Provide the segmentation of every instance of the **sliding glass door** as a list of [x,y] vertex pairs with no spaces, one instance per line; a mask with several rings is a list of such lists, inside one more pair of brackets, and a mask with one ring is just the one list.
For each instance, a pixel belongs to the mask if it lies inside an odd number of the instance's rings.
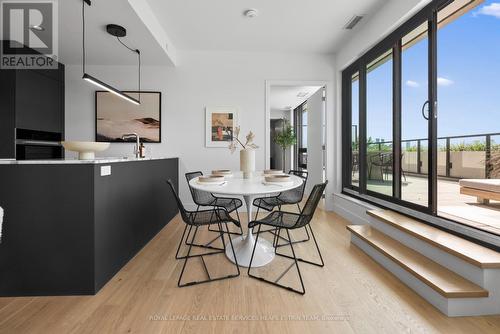
[[344,97],[345,129],[349,129],[349,151],[345,151],[349,156],[350,165],[343,165],[349,172],[344,174],[349,188],[359,193],[382,198],[397,203],[406,203],[422,211],[430,212],[432,195],[430,166],[433,152],[430,146],[432,134],[432,127],[435,121],[431,116],[433,110],[431,77],[433,65],[430,38],[431,14],[420,17],[403,30],[401,34],[369,52],[344,72]]
[[392,49],[383,53],[366,65],[366,140],[365,144],[366,152],[366,190],[389,196],[393,195],[393,178],[392,167],[393,157],[392,134],[393,110],[393,98],[392,94],[393,88],[393,58]]
[[488,197],[492,185],[497,185],[500,178],[500,95],[497,90],[500,85],[500,2],[490,0],[434,0],[414,16],[344,70],[342,79],[343,127],[343,187],[345,193],[371,200],[378,204],[387,202],[391,208],[412,209],[431,215],[437,216],[500,235],[500,202],[497,196]]
[[401,191],[401,200],[429,208],[429,106],[430,102],[429,91],[429,38],[428,21],[426,21],[405,35],[401,40],[401,150],[400,157],[401,165],[400,169]]
[[344,139],[344,154],[348,156],[348,160],[344,160],[344,188],[349,189],[361,195],[367,195],[429,213],[435,212],[436,192],[435,188],[436,176],[434,169],[437,164],[436,131],[437,118],[436,107],[436,88],[437,84],[436,67],[436,34],[437,30],[435,20],[438,11],[430,5],[364,55],[343,72],[343,98],[344,130],[349,132],[349,138]]

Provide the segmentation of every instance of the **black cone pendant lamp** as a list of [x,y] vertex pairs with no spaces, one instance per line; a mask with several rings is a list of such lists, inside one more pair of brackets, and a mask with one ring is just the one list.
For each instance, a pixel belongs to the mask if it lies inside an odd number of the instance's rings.
[[119,38],[126,36],[126,29],[120,26],[112,24],[106,25],[107,32],[116,37],[119,42],[128,49],[138,55],[139,67],[139,74],[138,78],[139,84],[139,100],[133,98],[117,89],[86,73],[86,61],[85,38],[85,4],[91,6],[91,0],[82,0],[82,13],[83,35],[83,74],[82,79],[92,83],[97,86],[112,93],[121,98],[137,105],[141,104],[140,103],[141,77],[141,60],[140,51],[137,49],[133,49],[124,44]]

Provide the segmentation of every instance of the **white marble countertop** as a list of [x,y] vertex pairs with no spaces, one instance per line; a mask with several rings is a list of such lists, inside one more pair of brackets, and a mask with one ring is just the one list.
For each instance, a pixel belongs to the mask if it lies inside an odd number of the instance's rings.
[[124,157],[104,157],[100,158],[96,158],[93,160],[64,159],[38,160],[24,160],[4,159],[0,159],[0,165],[13,164],[103,164],[123,162],[146,161],[168,159],[176,157],[154,157],[146,158]]

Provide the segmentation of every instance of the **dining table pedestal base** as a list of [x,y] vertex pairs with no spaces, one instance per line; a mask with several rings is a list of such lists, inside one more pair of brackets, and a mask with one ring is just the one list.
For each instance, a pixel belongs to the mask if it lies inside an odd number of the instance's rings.
[[[250,227],[245,235],[232,239],[232,241],[237,260],[238,265],[244,267],[249,267],[256,238],[255,238]],[[272,244],[261,236],[258,241],[252,263],[252,267],[261,267],[271,262],[275,256],[275,250]],[[256,196],[248,195],[243,195],[247,210],[247,224],[251,221],[252,217],[253,201]],[[233,252],[230,246],[226,243],[226,256],[235,264]]]
[[[255,242],[255,237],[249,228],[247,235],[242,236],[232,239],[234,249],[237,259],[238,265],[244,267],[249,267],[253,249]],[[275,252],[272,243],[263,238],[262,239],[262,234],[259,238],[258,243],[255,249],[255,254],[252,263],[252,267],[261,267],[271,262],[275,256]],[[226,255],[234,264],[234,256],[231,247],[227,244],[226,251]]]

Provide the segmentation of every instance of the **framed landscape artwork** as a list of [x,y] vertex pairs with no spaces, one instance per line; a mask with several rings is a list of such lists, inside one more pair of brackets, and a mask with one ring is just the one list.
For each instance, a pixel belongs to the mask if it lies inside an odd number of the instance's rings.
[[238,109],[234,107],[206,107],[206,147],[228,147],[233,136],[235,127],[238,127]]
[[[95,137],[97,142],[119,142],[134,141],[135,139],[122,140],[122,136],[126,134],[135,133],[139,135],[141,142],[150,143],[161,143],[161,92],[141,92],[140,97],[141,105],[135,105],[107,91],[95,91],[95,97],[96,119],[96,130]],[[136,99],[140,99],[138,92],[132,91],[124,91],[124,93]]]

